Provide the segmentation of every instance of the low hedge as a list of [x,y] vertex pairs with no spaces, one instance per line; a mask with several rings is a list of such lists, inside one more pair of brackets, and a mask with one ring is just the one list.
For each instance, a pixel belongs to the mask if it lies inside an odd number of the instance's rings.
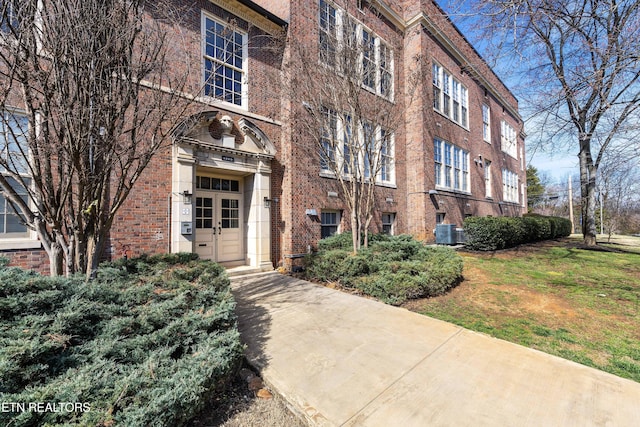
[[470,217],[465,219],[464,228],[466,239],[465,247],[472,250],[489,251],[503,249],[516,246],[521,244],[569,236],[571,232],[571,221],[565,218],[529,214],[522,217]]
[[[220,265],[206,261],[197,261],[190,253],[126,260],[101,266],[96,280],[86,283],[83,278],[49,278],[15,268],[0,267],[0,389],[0,400],[16,403],[11,411],[0,413],[0,424],[13,426],[68,425],[174,426],[187,424],[232,375],[241,360],[242,352],[228,277]],[[39,410],[22,410],[17,404],[31,404],[42,404]]]
[[462,258],[449,247],[428,247],[407,235],[395,236],[378,235],[372,236],[370,245],[356,254],[352,253],[351,238],[349,232],[321,240],[318,252],[305,258],[305,275],[307,279],[322,282],[335,282],[347,288],[357,289],[363,293],[377,298],[389,304],[398,305],[409,299],[440,295],[458,283],[462,273]]

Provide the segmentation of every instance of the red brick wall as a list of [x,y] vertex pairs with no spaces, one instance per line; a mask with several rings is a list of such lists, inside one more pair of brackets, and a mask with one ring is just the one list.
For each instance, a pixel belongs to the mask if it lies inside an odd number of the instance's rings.
[[8,258],[10,261],[8,266],[14,266],[29,270],[33,270],[43,274],[48,274],[49,270],[49,262],[47,254],[44,250],[10,250],[8,251],[0,251],[0,257]]
[[[522,130],[522,120],[510,115],[494,94],[489,93],[479,80],[461,68],[457,61],[428,30],[418,25],[403,32],[378,14],[369,10],[357,11],[354,0],[345,2],[350,13],[389,44],[394,49],[395,89],[397,108],[404,110],[404,118],[395,132],[395,160],[396,188],[378,187],[375,220],[371,231],[380,231],[380,217],[383,212],[396,213],[396,233],[410,233],[423,240],[432,240],[436,212],[446,212],[446,221],[461,225],[465,215],[518,215],[523,210],[517,205],[500,205],[502,190],[501,168],[506,167],[520,174],[521,183],[526,181],[519,161],[504,154],[500,148],[500,121],[504,118],[518,131]],[[272,261],[277,265],[285,255],[302,253],[317,245],[321,230],[320,223],[305,214],[306,209],[334,209],[343,211],[342,229],[349,229],[349,213],[339,197],[329,197],[328,192],[340,192],[337,180],[319,176],[319,159],[314,143],[305,137],[298,117],[306,112],[294,89],[281,84],[283,64],[291,59],[291,51],[278,47],[277,41],[259,29],[206,0],[199,0],[187,4],[174,0],[184,21],[179,31],[174,28],[175,43],[190,56],[188,61],[175,63],[176,72],[191,66],[190,85],[194,94],[201,85],[201,9],[225,20],[231,20],[249,33],[248,90],[249,119],[262,129],[276,146],[277,154],[272,163],[271,197],[279,201],[271,203],[272,223]],[[119,212],[111,232],[106,258],[114,258],[169,251],[169,201],[171,189],[171,151],[168,147],[155,157],[132,191],[130,197]],[[437,196],[429,196],[428,191],[434,189],[433,140],[437,136],[469,151],[471,195],[440,191]],[[406,20],[422,11],[439,25],[442,31],[498,91],[505,102],[517,109],[517,101],[431,0],[408,0],[389,5]],[[434,58],[469,90],[469,130],[464,129],[434,111],[432,106],[431,63]],[[310,50],[318,50],[318,0],[293,0],[289,2],[258,0],[258,4],[288,20],[288,37],[307,45]],[[46,271],[48,263],[42,251],[6,252],[14,264]],[[472,161],[480,156],[493,162],[493,201],[485,198],[484,170]],[[482,102],[491,106],[492,145],[482,141]],[[236,124],[241,115],[225,108],[223,102],[197,107],[231,115]],[[405,81],[419,70],[422,76],[420,84],[411,88]]]

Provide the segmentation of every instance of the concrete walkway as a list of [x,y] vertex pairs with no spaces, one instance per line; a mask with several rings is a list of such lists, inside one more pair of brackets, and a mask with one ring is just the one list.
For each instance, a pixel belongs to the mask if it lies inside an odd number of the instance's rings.
[[537,351],[486,336],[440,321],[360,297],[350,295],[272,272],[272,273],[232,278],[242,339],[247,345],[248,359],[261,373],[266,383],[313,425],[324,426],[588,426],[640,426],[640,384]]

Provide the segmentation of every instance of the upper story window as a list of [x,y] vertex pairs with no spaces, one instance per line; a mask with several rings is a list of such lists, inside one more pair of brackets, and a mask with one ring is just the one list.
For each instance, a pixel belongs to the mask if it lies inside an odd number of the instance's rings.
[[[337,114],[334,110],[325,109],[323,112],[324,117],[321,141],[320,164],[323,171],[333,172],[336,167],[336,146],[339,140],[338,137],[338,121]],[[347,146],[347,135],[343,136],[345,146]]]
[[380,181],[385,182],[394,183],[395,181],[394,139],[393,134],[383,129],[379,129],[381,133],[380,138],[381,142],[380,147],[380,161],[381,163],[379,177]]
[[437,63],[432,63],[432,70],[433,96],[433,103],[434,109],[466,129],[468,126],[468,90],[463,84],[452,76],[448,71],[444,69]]
[[435,138],[434,141],[434,149],[435,183],[437,187],[465,192],[469,192],[469,152],[448,142]]
[[483,131],[483,140],[486,142],[491,143],[490,120],[490,108],[487,104],[483,104],[482,109]]
[[[30,180],[27,174],[28,170],[26,162],[27,150],[25,135],[28,129],[28,120],[26,116],[14,112],[4,111],[0,126],[0,173],[6,175],[8,169],[21,176],[25,185],[30,185]],[[0,238],[22,238],[29,237],[29,231],[20,215],[16,213],[9,200],[0,193]],[[16,178],[5,176],[9,184],[23,201],[28,202],[28,196],[25,188]]]
[[242,107],[247,108],[246,72],[247,68],[247,34],[228,24],[223,23],[203,13],[202,19],[204,70],[205,95],[220,100]]
[[492,162],[488,160],[484,160],[484,167],[485,189],[485,196],[488,198],[492,198],[492,188],[493,184],[492,179]]
[[395,185],[395,141],[393,133],[373,123],[364,123],[355,128],[350,115],[341,115],[330,109],[323,109],[323,127],[320,142],[320,168],[323,173],[333,175],[339,173],[346,177],[367,180],[371,180],[373,173],[377,183]]
[[504,120],[502,120],[501,125],[501,150],[509,155],[514,158],[517,158],[518,154],[517,141],[517,135],[515,129],[509,124]]
[[393,81],[394,67],[393,50],[386,44],[373,32],[357,21],[345,11],[324,0],[319,0],[319,52],[320,62],[331,67],[337,67],[342,73],[357,73],[353,76],[361,80],[362,86],[382,97],[392,99],[394,94]]
[[18,26],[18,18],[15,11],[14,1],[10,0],[4,0],[0,2],[0,31],[5,33],[9,33],[12,27],[15,28]]
[[519,199],[519,178],[517,174],[507,169],[502,169],[503,187],[503,201],[509,202],[518,203]]
[[336,66],[336,45],[338,40],[337,9],[330,3],[324,0],[320,0],[319,26],[320,26],[319,44],[320,56],[320,60],[327,65]]
[[376,83],[376,42],[377,38],[370,33],[367,29],[362,29],[362,56],[363,84],[370,89],[375,89]]
[[393,98],[393,52],[388,46],[383,43],[379,43],[379,80],[378,82],[379,86],[378,90],[381,95],[388,98]]

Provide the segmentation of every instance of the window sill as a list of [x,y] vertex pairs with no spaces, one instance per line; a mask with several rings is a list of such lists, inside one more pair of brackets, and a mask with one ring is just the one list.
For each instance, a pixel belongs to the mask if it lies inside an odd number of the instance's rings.
[[[393,182],[389,181],[375,181],[375,186],[397,189],[397,185]],[[332,172],[328,171],[320,171],[318,175],[322,178],[337,179],[336,175]],[[343,176],[343,179],[348,182],[352,180],[351,176]],[[370,183],[370,180],[366,179],[365,183]]]
[[0,239],[0,250],[5,251],[11,250],[32,249],[40,249],[42,246],[40,241],[26,238],[24,239]]
[[465,126],[460,123],[455,121],[450,117],[446,115],[442,112],[434,107],[433,111],[451,123],[463,129],[468,132],[470,132],[470,130],[469,126]]
[[439,186],[435,186],[436,190],[441,191],[446,193],[450,193],[454,195],[460,195],[471,196],[472,194],[471,192],[444,187]]

